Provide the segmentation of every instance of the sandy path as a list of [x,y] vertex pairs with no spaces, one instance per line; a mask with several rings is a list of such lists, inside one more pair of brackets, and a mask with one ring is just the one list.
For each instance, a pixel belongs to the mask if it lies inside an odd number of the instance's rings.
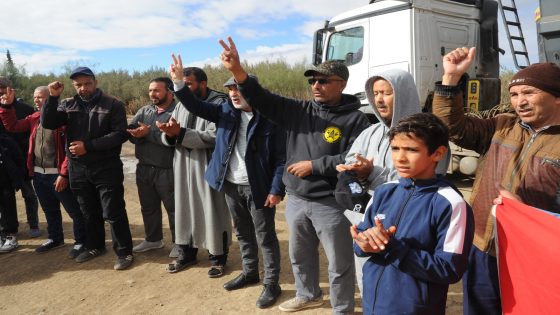
[[[170,249],[170,230],[165,231],[165,248],[135,255],[135,263],[131,269],[119,272],[113,270],[114,253],[110,250],[103,256],[81,264],[76,263],[66,257],[73,241],[71,237],[71,225],[69,217],[64,213],[64,226],[67,246],[42,254],[37,254],[33,251],[46,237],[46,225],[44,215],[39,209],[40,226],[44,235],[38,239],[28,239],[23,204],[18,192],[18,209],[20,221],[19,249],[12,253],[0,255],[0,314],[282,314],[274,305],[271,309],[261,310],[255,307],[255,302],[261,291],[261,285],[231,292],[225,291],[222,287],[223,283],[235,277],[241,270],[238,245],[235,241],[230,249],[230,256],[225,276],[217,279],[210,279],[207,275],[209,264],[204,250],[198,253],[199,263],[190,269],[173,275],[165,272],[165,267],[171,260],[168,256]],[[125,196],[134,244],[142,241],[144,233],[134,178],[134,165],[133,148],[128,142],[122,151],[125,162]],[[284,206],[282,203],[277,212],[277,230],[282,253],[282,271],[280,280],[283,291],[280,301],[284,301],[294,296],[295,292],[288,254],[288,233],[284,215]],[[325,303],[322,307],[297,313],[302,314],[329,314],[327,266],[325,256],[321,256],[321,286],[325,293]],[[453,285],[450,290],[448,302],[448,314],[462,314],[461,291],[460,285]],[[106,228],[107,248],[111,249],[110,234]],[[356,312],[361,312],[359,295],[356,294],[357,305]],[[461,184],[468,188],[469,182]],[[167,220],[164,214],[164,226]]]

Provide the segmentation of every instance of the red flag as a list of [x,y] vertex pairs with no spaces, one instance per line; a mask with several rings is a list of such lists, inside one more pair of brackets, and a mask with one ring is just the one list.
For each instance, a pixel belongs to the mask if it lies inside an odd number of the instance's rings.
[[560,218],[554,216],[549,213],[503,197],[503,205],[497,205],[496,216],[498,259],[499,276],[503,314],[523,315],[530,314],[560,314],[560,307],[558,303],[560,299]]

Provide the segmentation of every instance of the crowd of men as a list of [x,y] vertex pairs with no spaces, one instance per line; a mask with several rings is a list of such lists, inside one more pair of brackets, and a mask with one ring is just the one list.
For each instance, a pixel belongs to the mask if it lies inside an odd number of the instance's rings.
[[[296,296],[281,303],[279,309],[288,313],[324,304],[319,281],[319,244],[328,258],[329,294],[333,314],[351,314],[354,309],[356,279],[362,295],[364,314],[444,314],[448,285],[463,279],[464,314],[501,314],[493,231],[495,227],[489,209],[503,197],[515,198],[528,205],[560,213],[560,128],[560,68],[553,63],[535,64],[516,73],[508,85],[515,114],[503,114],[487,119],[466,116],[463,111],[464,75],[476,56],[475,48],[457,48],[443,57],[443,80],[436,83],[432,114],[422,113],[414,80],[407,71],[389,70],[371,76],[364,89],[378,121],[372,125],[360,110],[360,100],[343,92],[350,75],[345,64],[331,60],[305,70],[313,96],[312,100],[296,100],[273,93],[261,86],[257,77],[245,72],[232,38],[222,44],[221,62],[232,75],[223,85],[228,95],[209,88],[207,76],[201,68],[183,66],[181,57],[173,55],[168,77],[151,79],[147,90],[151,103],[141,108],[128,124],[124,103],[98,89],[95,75],[88,67],[78,67],[69,75],[76,93],[72,98],[59,99],[66,86],[58,81],[37,88],[33,96],[37,111],[19,101],[10,80],[0,76],[0,254],[16,250],[18,227],[15,192],[21,190],[25,201],[30,237],[40,236],[37,212],[37,198],[47,222],[47,239],[34,251],[42,253],[65,245],[60,203],[72,218],[74,243],[68,256],[80,264],[105,254],[105,222],[109,223],[115,257],[114,270],[123,270],[133,265],[134,254],[164,247],[162,203],[168,216],[172,245],[167,273],[177,273],[197,264],[199,247],[208,252],[210,279],[223,276],[234,232],[241,250],[242,271],[222,286],[229,291],[260,283],[259,248],[263,258],[262,291],[255,304],[262,309],[275,304],[282,293],[279,281],[281,254],[275,227],[276,206],[286,197],[285,217],[289,228],[289,255],[296,288]],[[124,197],[121,145],[126,141],[133,142],[137,159],[136,180],[145,234],[143,241],[133,246]],[[449,161],[448,140],[482,154],[470,203],[465,202],[455,187],[444,179]]]

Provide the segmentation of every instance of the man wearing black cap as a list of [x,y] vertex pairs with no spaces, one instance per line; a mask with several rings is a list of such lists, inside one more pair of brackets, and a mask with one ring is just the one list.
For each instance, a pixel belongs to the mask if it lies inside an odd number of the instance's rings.
[[228,89],[231,102],[216,104],[199,100],[182,83],[182,62],[179,55],[172,66],[171,76],[176,84],[176,94],[182,105],[192,113],[217,124],[216,145],[204,178],[214,190],[225,192],[226,201],[233,220],[242,258],[243,272],[223,285],[227,291],[236,290],[259,282],[259,266],[258,247],[262,251],[265,271],[263,280],[264,286],[261,294],[256,303],[257,307],[264,308],[273,305],[281,294],[279,283],[280,265],[280,250],[275,228],[275,207],[282,199],[285,194],[285,187],[281,180],[285,162],[285,133],[251,108],[239,91],[233,77],[223,85]]
[[323,303],[321,290],[319,284],[319,256],[318,247],[321,242],[329,262],[329,274],[331,305],[335,314],[353,313],[354,308],[355,274],[352,247],[352,240],[348,232],[350,224],[335,200],[333,194],[337,180],[336,165],[344,162],[344,154],[362,130],[366,129],[370,124],[365,115],[359,111],[360,103],[355,96],[343,94],[349,74],[345,65],[339,62],[328,61],[305,71],[313,94],[313,101],[289,99],[272,93],[261,87],[257,81],[249,76],[242,66],[234,42],[229,38],[229,45],[220,40],[224,50],[221,56],[222,63],[233,75],[243,95],[254,109],[287,131],[287,160],[283,180],[286,185],[288,196],[286,208],[286,217],[290,234],[289,246],[291,262],[296,285],[296,297],[279,305],[280,310],[290,312],[318,306]]
[[106,95],[99,89],[93,72],[88,67],[78,67],[71,74],[72,83],[77,93],[73,98],[64,99],[58,104],[58,99],[64,89],[64,85],[56,80],[48,85],[50,95],[42,113],[41,124],[47,129],[54,129],[67,124],[67,154],[69,158],[69,169],[70,186],[76,197],[84,214],[87,235],[85,245],[86,250],[76,257],[76,262],[84,262],[105,253],[105,237],[104,220],[110,224],[114,250],[118,257],[113,269],[120,270],[128,268],[133,263],[132,248],[132,240],[125,206],[123,182],[124,178],[120,154],[122,143],[128,139],[127,124],[124,104],[111,96]]
[[468,69],[474,59],[476,49],[463,47],[454,50],[443,57],[444,74],[442,81],[436,85],[433,107],[434,113],[450,127],[450,138],[459,146],[476,151],[481,155],[480,164],[477,170],[471,201],[475,217],[475,237],[469,259],[469,268],[463,277],[464,314],[502,314],[501,310],[497,266],[493,236],[495,228],[491,213],[494,198],[499,195],[512,194],[517,196],[523,203],[560,214],[560,68],[552,63],[538,63],[521,70],[514,75],[509,85],[512,106],[516,114],[503,114],[487,119],[477,118],[463,114],[464,97],[459,83],[462,76]]

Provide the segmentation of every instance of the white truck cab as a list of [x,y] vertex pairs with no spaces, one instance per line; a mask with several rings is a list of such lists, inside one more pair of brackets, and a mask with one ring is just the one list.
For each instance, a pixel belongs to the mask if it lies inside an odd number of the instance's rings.
[[[430,112],[435,82],[442,80],[442,56],[458,47],[477,47],[477,55],[475,67],[471,67],[468,74],[469,79],[465,85],[466,110],[475,112],[490,109],[499,103],[500,92],[497,15],[498,3],[494,0],[375,0],[364,6],[340,14],[327,21],[322,29],[317,30],[314,37],[314,49],[312,59],[315,65],[327,60],[339,60],[347,65],[350,75],[344,93],[356,95],[361,101],[363,110],[371,120],[375,120],[372,109],[367,102],[365,91],[365,83],[368,78],[376,73],[391,68],[397,68],[410,72],[414,78],[423,108]],[[453,159],[448,172],[459,171],[468,175],[474,174],[477,166],[477,153],[452,145]]]
[[[496,22],[497,12],[497,3],[493,0],[377,0],[363,6],[340,14],[325,22],[325,27],[315,32],[313,63],[317,64],[327,60],[340,60],[348,66],[350,74],[345,93],[356,95],[361,100],[364,112],[371,114],[371,109],[367,104],[364,88],[366,80],[374,74],[389,68],[398,68],[410,72],[414,77],[421,101],[425,107],[431,108],[431,98],[435,82],[441,80],[442,72],[442,56],[455,48],[476,46],[478,48],[477,65],[470,70],[469,77],[483,80],[473,81],[473,93],[468,103],[470,108],[475,111],[491,108],[499,102],[500,89]],[[489,108],[478,108],[482,105]]]

